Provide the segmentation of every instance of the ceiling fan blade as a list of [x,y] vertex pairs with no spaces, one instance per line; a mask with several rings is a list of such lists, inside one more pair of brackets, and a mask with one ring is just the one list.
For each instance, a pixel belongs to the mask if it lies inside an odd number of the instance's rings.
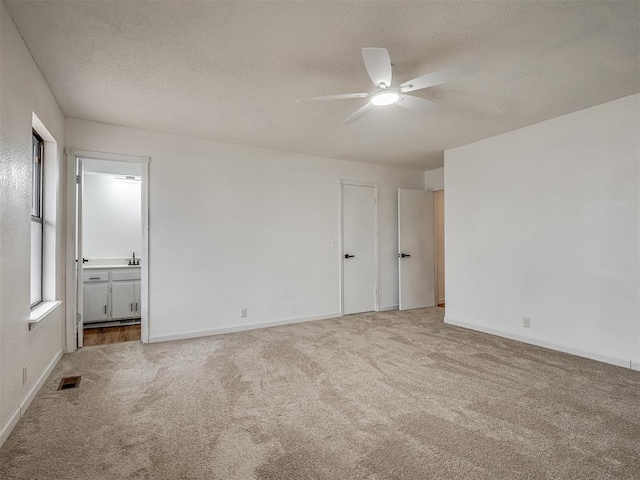
[[372,107],[372,103],[368,103],[362,107],[355,112],[344,121],[343,124],[351,123],[359,119],[365,115],[370,109]]
[[362,54],[366,69],[374,85],[378,87],[383,84],[387,87],[391,87],[392,73],[392,69],[391,62],[388,51],[384,48],[367,48],[362,48]]
[[408,95],[401,95],[401,100],[396,103],[396,105],[415,112],[426,115],[431,113],[435,109],[439,107],[438,104],[425,99]]
[[458,78],[473,74],[479,72],[479,66],[474,63],[470,63],[446,68],[438,71],[423,75],[408,81],[401,84],[401,92],[409,92],[434,86],[452,81]]
[[315,97],[302,99],[298,99],[297,102],[315,101],[334,100],[346,99],[357,98],[365,98],[370,94],[366,93],[354,93],[350,94],[341,94],[325,96]]

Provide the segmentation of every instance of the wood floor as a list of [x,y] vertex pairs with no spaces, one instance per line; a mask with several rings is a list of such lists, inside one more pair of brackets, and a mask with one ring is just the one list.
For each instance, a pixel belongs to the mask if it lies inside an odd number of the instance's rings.
[[139,340],[141,339],[141,325],[131,325],[129,326],[122,326],[99,328],[85,329],[83,337],[83,345],[87,346],[118,343]]

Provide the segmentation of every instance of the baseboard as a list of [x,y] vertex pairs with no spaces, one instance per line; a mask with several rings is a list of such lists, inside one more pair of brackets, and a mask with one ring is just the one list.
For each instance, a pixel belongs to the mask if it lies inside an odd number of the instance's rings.
[[20,403],[11,416],[5,423],[0,430],[0,446],[2,446],[19,420],[25,413],[27,409],[59,361],[62,357],[64,349],[60,347],[60,349],[49,363],[45,369]]
[[0,447],[2,446],[9,436],[14,427],[16,426],[21,417],[20,411],[20,407],[16,407],[16,408],[12,414],[2,427],[0,430]]
[[64,349],[61,348],[47,366],[46,368],[32,387],[29,391],[26,396],[20,404],[19,407],[21,411],[21,416],[23,416],[26,410],[29,406],[34,398],[53,370],[59,361],[62,357]]
[[231,327],[225,327],[207,330],[195,331],[168,335],[152,336],[149,337],[149,343],[155,343],[167,341],[186,339],[223,334],[271,327],[299,323],[336,318],[342,315],[338,312],[330,314],[316,316],[257,323]]
[[559,344],[554,343],[493,329],[455,320],[446,316],[444,322],[447,324],[485,333],[529,344],[578,356],[605,363],[628,368],[633,368],[631,360],[627,359],[607,356],[594,353]]
[[379,307],[378,311],[380,312],[385,311],[392,311],[397,310],[399,309],[399,305],[391,305],[387,306]]
[[631,369],[638,371],[640,371],[640,361],[636,362],[632,361],[631,364]]

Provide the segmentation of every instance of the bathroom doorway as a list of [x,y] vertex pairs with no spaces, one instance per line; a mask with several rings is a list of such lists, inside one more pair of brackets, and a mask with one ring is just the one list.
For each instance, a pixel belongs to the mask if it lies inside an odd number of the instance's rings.
[[67,337],[67,350],[101,344],[148,340],[148,309],[147,300],[148,244],[146,182],[149,162],[140,157],[117,156],[73,151],[68,159],[71,204],[73,208],[70,216],[73,220],[70,231],[73,264],[67,267],[72,279],[71,291],[74,298],[68,298]]

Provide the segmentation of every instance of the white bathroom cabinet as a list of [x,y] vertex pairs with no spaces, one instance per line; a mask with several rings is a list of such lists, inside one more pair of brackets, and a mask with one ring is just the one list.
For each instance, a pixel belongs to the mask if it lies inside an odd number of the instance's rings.
[[108,321],[109,285],[106,283],[98,283],[96,284],[84,284],[83,291],[83,295],[84,315],[83,319],[85,323],[103,321]]
[[137,319],[141,317],[141,294],[140,267],[93,267],[83,269],[83,288],[84,314],[83,319],[84,323],[103,322],[115,320]]

